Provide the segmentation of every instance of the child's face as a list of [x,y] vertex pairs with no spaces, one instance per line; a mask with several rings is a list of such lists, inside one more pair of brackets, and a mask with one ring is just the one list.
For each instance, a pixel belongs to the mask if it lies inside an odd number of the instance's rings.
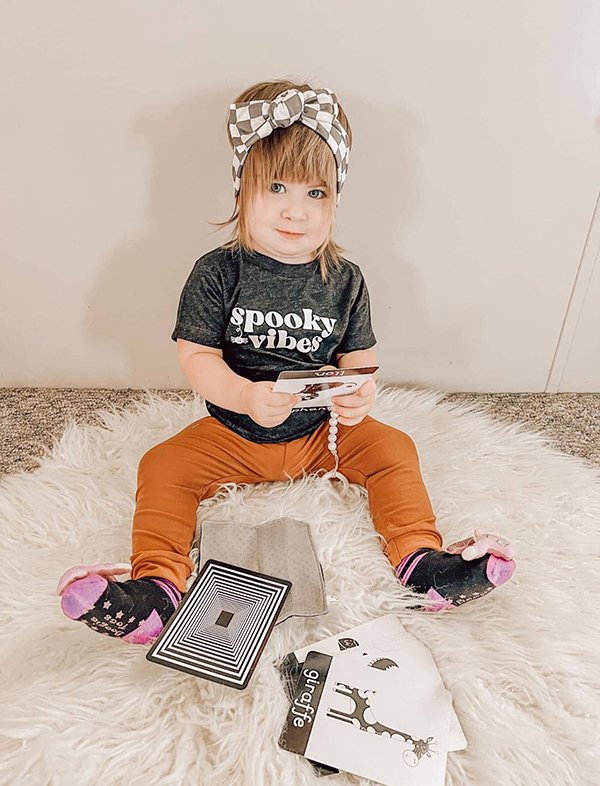
[[[270,183],[270,187],[257,192],[248,212],[248,226],[254,249],[259,252],[285,263],[299,264],[311,261],[314,257],[314,253],[325,240],[329,229],[329,211],[331,196],[324,187],[308,184],[291,183],[282,181]],[[284,230],[300,234],[294,238],[289,238],[278,230]]]

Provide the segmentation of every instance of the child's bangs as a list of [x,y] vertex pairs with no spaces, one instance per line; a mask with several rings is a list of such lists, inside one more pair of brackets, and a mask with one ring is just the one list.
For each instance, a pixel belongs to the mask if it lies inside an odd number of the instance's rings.
[[328,197],[335,201],[337,172],[334,155],[326,142],[308,127],[298,124],[287,129],[275,130],[266,138],[254,144],[249,153],[242,174],[243,186],[250,190],[257,188],[266,189],[274,182],[302,183],[323,189]]

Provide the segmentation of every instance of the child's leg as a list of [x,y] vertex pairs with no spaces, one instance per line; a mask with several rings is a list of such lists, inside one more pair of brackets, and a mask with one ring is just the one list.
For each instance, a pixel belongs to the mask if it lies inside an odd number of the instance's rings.
[[[350,481],[366,486],[374,526],[387,542],[384,550],[401,582],[440,601],[438,608],[460,604],[481,596],[509,579],[515,564],[489,554],[468,562],[459,554],[450,554],[442,550],[442,537],[435,525],[435,516],[421,475],[417,449],[409,435],[366,415],[361,423],[351,426],[338,425],[337,445],[340,472]],[[302,457],[308,460],[307,473],[315,466],[333,467],[334,461],[327,448],[326,425],[311,435],[310,445],[298,445],[297,455],[290,449],[289,461],[299,462]]]
[[102,576],[93,574],[69,584],[62,594],[62,609],[70,618],[79,620],[96,630],[136,643],[145,643],[156,638],[176,608],[186,590],[186,582],[193,569],[189,554],[196,528],[196,513],[199,502],[215,493],[220,484],[228,482],[250,483],[287,478],[282,473],[284,445],[252,443],[236,434],[210,416],[192,424],[174,436],[150,449],[140,460],[132,537],[131,580],[123,582],[109,582]]
[[264,481],[286,479],[282,472],[285,444],[254,443],[243,438],[209,415],[192,424],[176,435],[150,449],[142,458],[139,464],[135,511],[132,530],[131,578],[136,579],[149,576],[158,576],[170,579],[182,593],[186,591],[186,581],[194,569],[189,554],[196,528],[197,509],[200,501],[213,495],[221,484],[229,482],[249,484]]
[[[435,524],[436,518],[421,475],[417,452],[413,440],[402,431],[367,416],[360,423],[350,427],[338,423],[337,446],[339,458],[339,471],[350,481],[366,487],[375,529],[385,538],[384,552],[394,568],[405,556],[419,548],[425,547],[441,551],[443,539]],[[334,460],[327,448],[327,437],[325,431],[319,441],[323,456],[314,456],[314,462],[322,461],[324,466],[334,466]]]

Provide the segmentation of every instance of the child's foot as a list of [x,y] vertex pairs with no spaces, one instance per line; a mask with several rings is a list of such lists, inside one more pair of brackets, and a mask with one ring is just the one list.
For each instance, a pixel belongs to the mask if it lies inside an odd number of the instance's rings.
[[69,618],[84,622],[88,627],[110,636],[120,638],[128,643],[145,644],[154,641],[159,635],[181,601],[182,594],[170,580],[157,577],[147,577],[123,582],[109,581],[101,575],[91,574],[69,584],[62,594],[61,605],[63,611]]
[[451,553],[425,548],[420,548],[405,557],[395,569],[396,575],[402,584],[426,595],[439,603],[429,608],[421,606],[422,610],[434,611],[460,605],[483,596],[510,579],[516,566],[513,559],[508,560],[489,553],[478,558],[466,560],[460,553]]

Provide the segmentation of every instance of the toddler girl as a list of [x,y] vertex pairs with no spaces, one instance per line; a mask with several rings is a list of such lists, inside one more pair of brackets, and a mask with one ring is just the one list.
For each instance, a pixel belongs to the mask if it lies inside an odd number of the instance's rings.
[[[460,605],[483,595],[509,579],[515,567],[513,547],[504,540],[476,529],[475,536],[442,550],[442,540],[420,472],[417,450],[410,436],[369,416],[377,386],[371,378],[355,393],[335,398],[331,418],[325,409],[292,410],[300,396],[272,391],[280,371],[376,366],[368,289],[359,266],[341,256],[343,249],[332,240],[335,215],[346,176],[352,139],[349,121],[332,91],[286,81],[259,82],[242,93],[229,108],[228,136],[234,152],[232,173],[236,203],[233,215],[222,226],[238,222],[232,240],[198,258],[184,286],[172,338],[176,342],[179,363],[192,388],[205,399],[209,414],[151,449],[139,461],[130,566],[111,563],[70,569],[61,577],[57,589],[64,614],[100,632],[135,644],[154,641],[180,602],[193,569],[189,554],[195,531],[198,504],[222,484],[288,480],[324,468],[366,487],[375,528],[385,538],[385,552],[400,582],[438,601],[433,609]],[[131,579],[120,583],[114,576],[131,571]]]

